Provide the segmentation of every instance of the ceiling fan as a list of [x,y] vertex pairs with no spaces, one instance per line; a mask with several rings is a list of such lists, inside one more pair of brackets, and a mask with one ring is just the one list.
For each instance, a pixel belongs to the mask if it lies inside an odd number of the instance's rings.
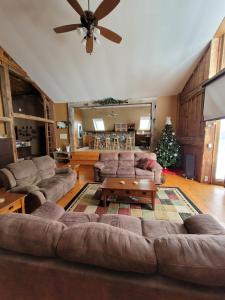
[[105,116],[109,117],[116,117],[120,114],[114,112],[113,110],[112,112],[111,112]]
[[90,54],[93,52],[94,42],[99,43],[98,38],[100,34],[111,41],[116,43],[120,43],[122,39],[119,35],[112,31],[102,26],[98,26],[98,21],[102,19],[106,16],[119,4],[120,0],[103,0],[94,13],[90,9],[90,4],[88,0],[88,10],[83,11],[83,10],[77,0],[67,0],[73,8],[80,16],[81,24],[73,24],[61,26],[54,28],[55,33],[63,33],[75,30],[78,30],[78,33],[83,36],[83,42],[86,46],[86,52]]

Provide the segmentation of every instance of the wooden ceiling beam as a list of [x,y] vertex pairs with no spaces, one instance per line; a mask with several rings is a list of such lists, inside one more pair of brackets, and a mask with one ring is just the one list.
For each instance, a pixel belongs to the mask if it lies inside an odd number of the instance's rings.
[[29,115],[18,113],[13,113],[13,117],[16,118],[28,120],[39,121],[39,122],[50,123],[54,124],[56,122],[53,120],[48,119],[35,116]]

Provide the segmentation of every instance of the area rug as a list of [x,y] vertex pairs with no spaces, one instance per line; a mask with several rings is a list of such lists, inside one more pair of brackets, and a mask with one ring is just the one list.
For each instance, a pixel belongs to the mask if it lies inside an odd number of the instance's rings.
[[176,222],[183,223],[183,220],[190,216],[198,214],[202,212],[197,208],[179,188],[175,187],[159,187],[156,197],[155,204],[155,211],[151,210],[149,206],[145,204],[127,204],[115,202],[108,203],[106,208],[104,207],[100,197],[96,197],[96,193],[100,186],[100,184],[90,183],[85,186],[66,207],[66,211],[84,212],[88,213],[105,214],[116,214],[129,215],[145,219],[152,220],[156,219],[159,220],[167,220]]

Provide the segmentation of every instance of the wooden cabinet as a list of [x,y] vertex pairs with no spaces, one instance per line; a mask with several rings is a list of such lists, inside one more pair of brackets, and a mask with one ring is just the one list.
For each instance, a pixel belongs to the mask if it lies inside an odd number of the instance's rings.
[[0,168],[2,168],[6,166],[8,164],[13,162],[13,154],[12,143],[12,139],[8,138],[1,138],[0,141]]
[[31,150],[31,146],[24,146],[22,147],[18,147],[17,150],[17,155],[19,159],[22,158],[26,159],[30,159],[32,156]]
[[0,189],[0,214],[4,214],[12,212],[20,212],[25,213],[25,209],[24,200],[25,196],[26,195],[7,192],[3,189]]
[[128,128],[127,124],[122,123],[118,124],[120,123],[116,124],[115,125],[115,132],[125,132],[129,129]]

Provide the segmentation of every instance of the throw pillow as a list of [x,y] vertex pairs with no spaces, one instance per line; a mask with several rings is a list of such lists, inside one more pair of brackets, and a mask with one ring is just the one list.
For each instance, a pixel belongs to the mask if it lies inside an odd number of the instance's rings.
[[151,170],[154,168],[155,164],[156,161],[151,159],[148,159],[147,168],[147,170],[153,171]]
[[148,159],[146,158],[141,158],[143,159],[139,159],[137,163],[137,168],[139,168],[145,170],[147,169],[148,163]]

